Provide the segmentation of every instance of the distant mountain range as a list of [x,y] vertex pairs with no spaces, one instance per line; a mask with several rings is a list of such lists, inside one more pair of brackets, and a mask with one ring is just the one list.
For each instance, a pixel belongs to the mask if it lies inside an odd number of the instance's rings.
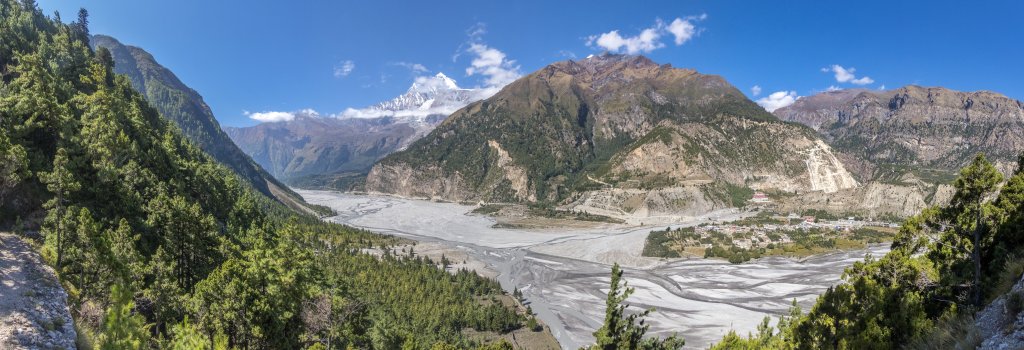
[[441,73],[434,76],[417,78],[407,92],[393,99],[362,109],[348,109],[336,116],[324,116],[308,112],[299,112],[294,120],[268,123],[242,128],[226,128],[227,134],[257,162],[276,176],[288,182],[307,187],[346,188],[351,180],[359,181],[375,162],[386,155],[404,148],[430,131],[449,114],[482,97],[480,90],[460,88],[455,81]]
[[1024,146],[1024,103],[993,92],[967,92],[911,86],[885,91],[858,89],[831,91],[798,99],[793,105],[767,113],[721,77],[655,63],[641,56],[603,54],[576,61],[557,62],[522,78],[489,97],[478,90],[463,89],[443,74],[418,79],[403,96],[362,109],[350,109],[331,117],[300,113],[294,120],[226,130],[233,140],[275,175],[299,187],[349,189],[452,201],[546,203],[568,209],[628,218],[701,213],[720,208],[743,205],[754,190],[768,192],[780,210],[820,209],[835,212],[905,216],[948,199],[954,172],[981,151],[1008,173]]
[[163,117],[175,123],[183,132],[186,137],[219,162],[230,168],[256,189],[266,195],[296,209],[305,207],[301,198],[287,187],[265,171],[231,141],[221,128],[208,105],[204,102],[202,96],[179,80],[174,73],[159,64],[149,52],[137,47],[124,45],[113,37],[102,35],[93,35],[89,43],[94,47],[104,47],[110,51],[115,63],[114,72],[128,77],[134,89],[147,98],[150,105],[156,108]]

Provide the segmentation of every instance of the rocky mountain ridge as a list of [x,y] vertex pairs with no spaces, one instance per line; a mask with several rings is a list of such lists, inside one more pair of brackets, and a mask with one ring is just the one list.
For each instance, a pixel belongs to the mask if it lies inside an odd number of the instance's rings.
[[778,109],[773,113],[783,120],[804,124],[818,131],[858,181],[870,185],[827,196],[816,194],[805,195],[798,201],[785,201],[782,207],[794,210],[808,207],[836,212],[853,211],[871,214],[890,213],[897,216],[908,216],[929,205],[944,204],[950,197],[950,183],[960,168],[979,152],[984,153],[1006,175],[1016,167],[1017,157],[1024,148],[1024,103],[990,91],[962,92],[940,87],[924,87],[912,85],[886,91],[859,89],[830,91],[798,99],[793,105]]
[[[413,143],[407,150],[386,157],[371,169],[366,181],[367,191],[455,201],[520,202],[546,202],[579,208],[603,206],[604,210],[628,216],[643,212],[670,212],[703,211],[733,205],[730,193],[740,188],[780,191],[837,191],[859,185],[811,128],[782,122],[759,107],[720,77],[657,64],[643,56],[603,55],[581,60],[554,63],[507,86],[493,97],[471,104],[453,114],[427,136]],[[680,198],[701,198],[689,201]]]
[[784,120],[802,123],[819,131],[830,145],[838,151],[861,181],[902,175],[908,168],[931,169],[950,174],[965,164],[978,152],[983,152],[993,161],[1013,164],[1024,146],[1024,103],[990,91],[962,92],[939,87],[924,87],[911,85],[892,90],[880,91],[858,89],[827,92],[799,99],[793,105],[778,109],[773,114]]

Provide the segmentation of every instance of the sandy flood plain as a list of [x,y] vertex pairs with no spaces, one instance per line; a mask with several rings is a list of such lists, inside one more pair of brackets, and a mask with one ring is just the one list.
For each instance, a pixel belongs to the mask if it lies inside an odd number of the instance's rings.
[[656,308],[648,319],[653,334],[665,336],[676,332],[686,338],[687,348],[705,348],[733,328],[742,334],[754,330],[763,317],[785,314],[794,298],[806,311],[816,297],[838,281],[844,268],[870,254],[880,256],[888,250],[888,245],[874,246],[866,250],[830,253],[799,260],[775,257],[739,264],[703,259],[656,259],[640,257],[646,235],[654,228],[689,226],[713,220],[733,220],[749,214],[727,209],[667,225],[635,227],[608,224],[592,228],[556,230],[499,229],[490,227],[496,222],[487,216],[471,214],[472,206],[372,195],[358,195],[327,191],[296,190],[310,203],[329,206],[339,214],[327,220],[441,246],[468,256],[471,264],[484,275],[495,276],[506,290],[520,289],[537,316],[547,324],[564,349],[576,349],[593,341],[591,333],[602,325],[611,264],[617,262],[625,268],[625,278],[636,291],[628,302],[638,310]]

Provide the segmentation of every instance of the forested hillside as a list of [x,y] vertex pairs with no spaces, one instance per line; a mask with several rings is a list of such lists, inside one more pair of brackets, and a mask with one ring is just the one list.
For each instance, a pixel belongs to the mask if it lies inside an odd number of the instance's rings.
[[221,128],[209,107],[198,93],[179,80],[174,73],[157,63],[153,56],[141,48],[124,45],[112,37],[101,35],[92,35],[90,44],[94,47],[103,47],[109,51],[114,63],[114,72],[126,76],[134,89],[144,96],[150,104],[166,119],[174,123],[188,140],[236,173],[245,181],[260,192],[300,211],[303,205],[300,197],[268,173],[237,147]]
[[1010,291],[1024,273],[1024,183],[1024,167],[1019,166],[1008,180],[982,155],[978,155],[960,173],[954,184],[956,191],[949,206],[929,208],[906,221],[892,246],[892,251],[883,257],[856,263],[845,272],[844,283],[828,289],[806,315],[795,307],[791,315],[780,319],[777,331],[764,322],[758,334],[742,337],[734,333],[729,334],[714,349],[974,349],[982,342],[975,324],[974,313],[994,299],[1007,294],[1006,300],[1016,300],[1016,306],[1007,306],[1004,312],[1006,319],[1016,319],[1021,311],[1021,291]]
[[[477,347],[461,332],[466,329],[497,333],[519,328],[525,317],[501,306],[484,307],[480,300],[502,293],[497,283],[467,272],[449,273],[422,259],[390,252],[397,240],[299,215],[262,195],[248,183],[195,146],[136,91],[127,77],[114,74],[114,61],[108,49],[89,49],[88,16],[84,10],[69,25],[43,15],[32,1],[0,0],[0,226],[36,241],[46,262],[54,267],[67,293],[82,349],[332,348],[417,349],[436,347]],[[369,248],[383,252],[380,258],[361,253]],[[487,344],[498,349],[508,344]]]

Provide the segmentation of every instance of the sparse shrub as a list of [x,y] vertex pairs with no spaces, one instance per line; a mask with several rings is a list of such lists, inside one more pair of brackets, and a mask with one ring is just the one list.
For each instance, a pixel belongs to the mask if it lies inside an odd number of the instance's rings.
[[938,320],[932,330],[911,340],[904,348],[910,350],[953,349],[973,349],[978,347],[983,340],[975,326],[975,320],[969,313],[968,315],[950,316],[950,318],[945,318]]
[[56,330],[62,329],[64,327],[65,321],[62,317],[55,317],[53,318],[52,318],[50,324],[51,322],[52,327]]
[[1007,299],[1004,306],[1006,312],[1008,316],[1015,316],[1019,314],[1021,310],[1024,305],[1024,295],[1019,291],[1008,294]]
[[991,291],[991,298],[994,299],[1011,291],[1014,285],[1019,282],[1024,272],[1024,259],[1020,259],[1014,256],[1007,258],[1003,268],[1000,272],[995,286]]
[[543,330],[543,328],[537,321],[535,317],[530,317],[527,321],[527,326],[531,331],[538,332]]

